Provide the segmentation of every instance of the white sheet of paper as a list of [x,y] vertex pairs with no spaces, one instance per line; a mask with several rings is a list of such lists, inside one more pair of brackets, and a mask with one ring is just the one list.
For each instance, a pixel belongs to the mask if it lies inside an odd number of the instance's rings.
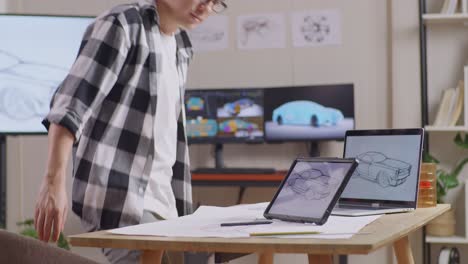
[[338,10],[318,10],[316,11],[301,11],[292,13],[292,32],[293,44],[295,47],[316,46],[337,45],[341,44],[341,17]]
[[277,14],[266,14],[244,15],[237,17],[237,43],[239,49],[252,49],[275,48],[285,48],[286,44],[286,37],[285,18],[284,14],[275,13]]
[[161,236],[182,237],[213,237],[236,238],[249,237],[250,233],[267,232],[295,232],[314,231],[321,232],[321,234],[313,235],[287,236],[304,238],[309,237],[326,239],[349,238],[365,226],[379,218],[380,215],[357,217],[350,217],[330,216],[326,224],[319,226],[312,224],[306,224],[280,221],[274,220],[273,224],[261,225],[222,227],[219,225],[224,222],[229,222],[252,221],[262,218],[262,214],[268,203],[262,203],[260,204],[254,204],[225,207],[203,206],[198,209],[194,214],[171,220],[132,226],[110,230],[109,232],[114,234],[129,235]]
[[224,15],[212,15],[207,18],[204,22],[195,28],[187,32],[190,37],[193,47],[195,51],[216,51],[223,50],[228,48],[228,17]]

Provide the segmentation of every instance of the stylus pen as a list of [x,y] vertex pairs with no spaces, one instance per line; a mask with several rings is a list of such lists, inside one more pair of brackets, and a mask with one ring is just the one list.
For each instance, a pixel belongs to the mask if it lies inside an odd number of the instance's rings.
[[250,236],[268,236],[285,235],[300,235],[315,234],[319,234],[322,232],[314,231],[301,231],[297,232],[264,232],[254,233],[250,233]]
[[224,226],[238,226],[249,225],[253,225],[270,224],[274,222],[266,220],[265,220],[261,220],[259,221],[241,222],[222,223],[219,225]]

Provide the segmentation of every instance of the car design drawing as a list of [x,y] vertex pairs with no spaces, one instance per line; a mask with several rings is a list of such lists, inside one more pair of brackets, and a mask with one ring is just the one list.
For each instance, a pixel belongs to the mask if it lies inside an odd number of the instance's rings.
[[294,172],[288,179],[287,183],[289,188],[297,194],[300,195],[309,200],[318,200],[322,199],[326,197],[330,194],[332,185],[331,176],[324,174],[320,169],[311,169],[306,170],[299,172]]
[[273,110],[273,121],[280,125],[309,125],[314,127],[331,126],[335,126],[339,122],[344,119],[344,117],[341,111],[337,109],[333,108],[325,107],[317,103],[310,101],[303,100],[299,101],[294,101],[288,102],[280,106]]
[[217,124],[216,120],[210,119],[189,119],[186,123],[187,137],[209,137],[216,136],[217,132]]
[[50,100],[54,92],[68,72],[68,70],[62,67],[24,60],[10,53],[0,50],[0,114],[4,115],[11,119],[18,120],[25,120],[35,118],[42,118],[48,113]]
[[204,101],[202,98],[198,97],[190,97],[186,102],[187,110],[190,111],[202,111],[204,108]]
[[247,98],[243,98],[233,102],[227,103],[223,105],[224,110],[231,115],[238,115],[241,111],[241,110],[245,109],[254,105],[254,101],[251,99]]
[[354,175],[367,180],[373,182],[385,188],[388,187],[397,187],[405,182],[410,174],[412,166],[408,163],[400,160],[389,158],[380,152],[370,151],[356,156],[356,158],[360,163]]
[[234,133],[240,130],[247,131],[251,132],[259,129],[258,125],[254,123],[249,122],[239,119],[231,119],[221,122],[219,125],[219,130],[225,133]]

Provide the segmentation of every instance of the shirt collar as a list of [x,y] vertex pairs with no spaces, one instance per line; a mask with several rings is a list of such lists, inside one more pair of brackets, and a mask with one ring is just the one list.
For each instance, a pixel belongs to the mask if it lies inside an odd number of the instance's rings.
[[147,12],[151,13],[152,17],[153,17],[156,24],[160,25],[159,18],[159,17],[155,0],[138,0],[138,5],[142,8],[146,10],[146,12]]
[[[193,52],[191,49],[192,45],[187,34],[184,30],[179,29],[175,32],[177,47],[177,51],[182,57],[186,58],[190,58],[193,56]],[[160,25],[159,21],[159,17],[156,4],[156,0],[139,0],[138,3],[141,7],[146,9],[148,11],[146,12],[151,12],[154,18],[155,22],[159,25]]]

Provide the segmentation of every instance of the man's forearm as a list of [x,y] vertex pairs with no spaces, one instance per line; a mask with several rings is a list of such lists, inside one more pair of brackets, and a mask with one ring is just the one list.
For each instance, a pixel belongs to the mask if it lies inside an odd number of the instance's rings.
[[73,134],[63,127],[59,125],[55,124],[51,124],[48,137],[49,143],[48,151],[47,170],[46,175],[47,179],[47,183],[55,185],[65,183],[65,174],[70,154],[74,140]]

